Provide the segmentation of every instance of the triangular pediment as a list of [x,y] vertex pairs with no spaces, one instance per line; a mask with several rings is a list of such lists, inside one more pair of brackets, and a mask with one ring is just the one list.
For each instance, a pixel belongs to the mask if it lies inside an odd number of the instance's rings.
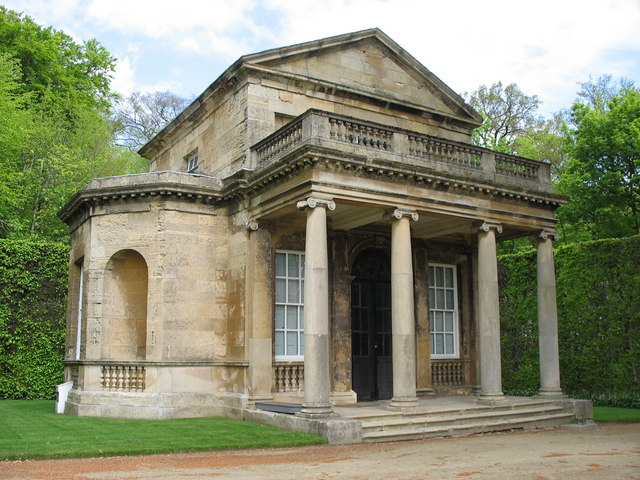
[[424,66],[377,28],[363,31],[267,51],[243,57],[244,62],[258,65],[289,74],[330,83],[394,102],[413,105],[425,110],[472,123],[481,123],[481,117],[467,105],[462,98],[448,87]]

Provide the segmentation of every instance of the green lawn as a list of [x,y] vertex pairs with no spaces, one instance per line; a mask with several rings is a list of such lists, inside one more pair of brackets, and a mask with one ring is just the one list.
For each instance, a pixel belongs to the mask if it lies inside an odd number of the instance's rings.
[[203,450],[292,446],[324,443],[325,439],[319,436],[286,431],[267,426],[218,417],[174,420],[139,420],[75,417],[54,413],[54,401],[35,400],[31,401],[13,400],[0,400],[0,460],[57,457],[75,457],[146,454]]
[[640,409],[621,408],[611,407],[593,407],[594,422],[612,422],[616,421],[623,422],[640,422]]

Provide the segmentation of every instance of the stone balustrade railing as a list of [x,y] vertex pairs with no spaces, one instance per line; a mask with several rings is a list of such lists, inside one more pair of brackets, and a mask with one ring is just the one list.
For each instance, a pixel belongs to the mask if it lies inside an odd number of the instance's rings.
[[431,366],[432,376],[432,382],[434,387],[444,387],[465,385],[467,380],[466,369],[468,361],[457,359],[450,360],[432,360]]
[[345,120],[335,117],[329,117],[330,130],[329,131],[329,137],[334,140],[360,145],[366,147],[387,151],[391,151],[391,139],[393,132],[389,130],[372,126],[368,124]]
[[277,363],[273,365],[274,390],[279,393],[292,392],[300,392],[304,390],[304,362],[292,362],[290,363]]
[[366,121],[319,110],[310,110],[252,147],[254,162],[257,168],[275,163],[280,155],[312,140],[318,142],[328,141],[360,147],[365,151],[372,150],[384,154],[405,156],[412,160],[395,159],[397,161],[431,168],[441,172],[446,172],[446,164],[463,169],[468,173],[463,173],[467,179],[476,176],[481,180],[509,184],[524,181],[536,182],[551,192],[550,169],[547,163],[505,154],[463,143]]
[[103,365],[101,368],[101,376],[100,380],[102,389],[106,390],[132,392],[145,390],[145,366],[124,365],[111,364],[113,365]]

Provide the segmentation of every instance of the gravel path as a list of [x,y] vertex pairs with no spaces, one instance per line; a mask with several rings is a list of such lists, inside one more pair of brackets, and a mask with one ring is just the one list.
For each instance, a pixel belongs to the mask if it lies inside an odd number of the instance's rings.
[[587,429],[559,429],[547,431],[511,433],[433,440],[350,446],[320,446],[297,448],[214,452],[128,457],[11,462],[0,462],[0,479],[5,480],[166,480],[243,479],[312,480],[465,479],[519,480],[588,479],[640,480],[640,424],[610,424]]

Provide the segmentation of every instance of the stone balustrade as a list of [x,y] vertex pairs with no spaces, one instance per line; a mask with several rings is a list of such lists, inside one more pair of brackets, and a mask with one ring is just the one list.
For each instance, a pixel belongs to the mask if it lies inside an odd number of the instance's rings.
[[112,364],[101,366],[101,375],[100,382],[103,390],[118,391],[132,392],[145,390],[145,366],[125,365]]
[[[523,181],[537,183],[541,190],[551,192],[550,167],[548,163],[496,152],[464,143],[379,124],[319,110],[310,110],[252,147],[253,163],[258,170],[276,163],[282,154],[289,153],[296,147],[302,147],[311,143],[335,150],[338,156],[346,143],[355,149],[362,148],[362,154],[367,156],[367,151],[375,151],[378,158],[389,164],[397,162],[398,166],[423,167],[440,173],[461,176],[468,180],[476,180],[497,185],[520,185]],[[350,149],[350,154],[359,152]]]
[[466,384],[467,375],[466,373],[468,361],[457,359],[453,359],[451,360],[433,360],[431,365],[432,375],[432,382],[434,387],[442,387],[461,386]]
[[290,363],[277,363],[273,365],[273,373],[275,392],[279,393],[292,392],[300,392],[304,391],[304,362],[292,362]]

